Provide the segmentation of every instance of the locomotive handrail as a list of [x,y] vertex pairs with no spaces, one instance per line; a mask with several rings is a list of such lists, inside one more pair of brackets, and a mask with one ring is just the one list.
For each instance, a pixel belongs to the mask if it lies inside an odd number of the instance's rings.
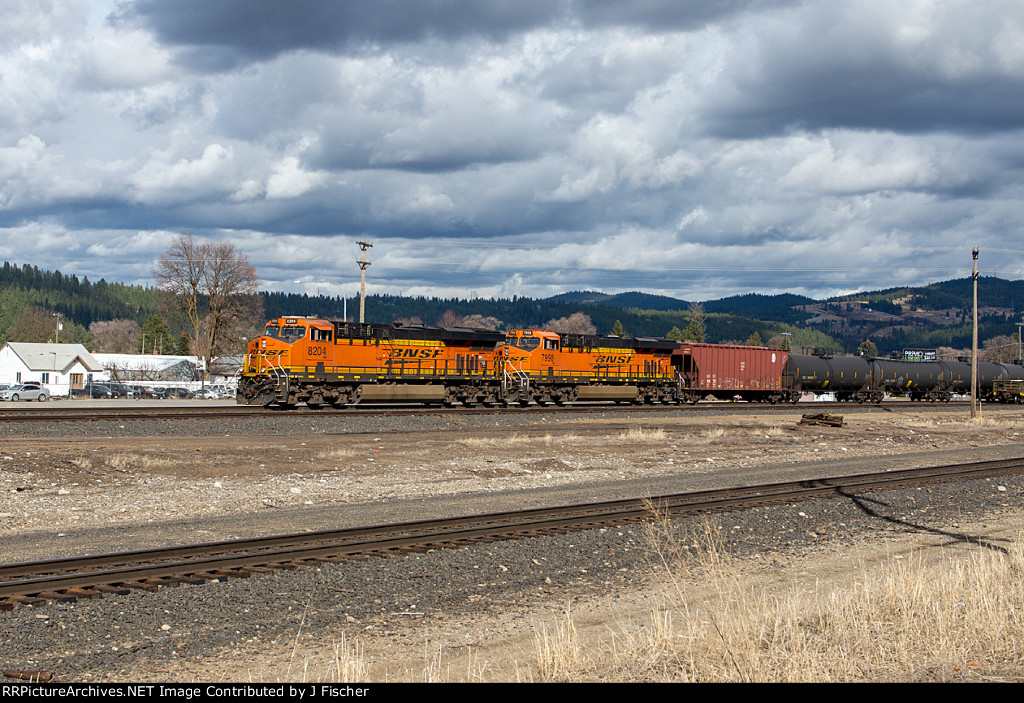
[[[507,397],[509,388],[514,381],[518,381],[520,388],[528,395],[530,386],[530,377],[522,368],[523,360],[520,360],[520,365],[518,369],[514,366],[514,362],[507,357],[503,369],[503,392]],[[513,373],[508,373],[510,368]]]

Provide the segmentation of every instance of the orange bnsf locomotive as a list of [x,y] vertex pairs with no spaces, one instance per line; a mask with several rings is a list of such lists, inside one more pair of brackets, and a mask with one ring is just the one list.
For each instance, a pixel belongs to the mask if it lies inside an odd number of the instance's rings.
[[474,405],[564,403],[580,399],[640,402],[677,402],[682,396],[681,378],[670,359],[678,344],[666,340],[562,334],[538,330],[519,330],[506,333],[475,329],[336,322],[296,316],[268,321],[264,334],[248,344],[236,398],[241,404],[290,407],[302,402],[314,408],[326,405],[342,406],[362,402],[412,402]]

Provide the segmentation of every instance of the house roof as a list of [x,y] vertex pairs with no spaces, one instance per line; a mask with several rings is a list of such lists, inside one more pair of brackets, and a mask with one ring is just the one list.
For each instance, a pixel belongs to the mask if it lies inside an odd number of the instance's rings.
[[7,346],[19,357],[30,371],[49,371],[62,372],[73,364],[76,360],[80,361],[87,371],[98,372],[103,370],[103,365],[80,344],[64,344],[9,342]]

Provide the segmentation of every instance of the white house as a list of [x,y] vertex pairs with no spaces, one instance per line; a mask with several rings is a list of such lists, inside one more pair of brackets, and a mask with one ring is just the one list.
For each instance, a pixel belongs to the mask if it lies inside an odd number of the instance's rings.
[[69,396],[72,388],[84,388],[92,375],[102,373],[104,369],[102,364],[80,344],[60,344],[9,342],[0,349],[0,383],[13,384],[35,381],[45,386],[53,396]]

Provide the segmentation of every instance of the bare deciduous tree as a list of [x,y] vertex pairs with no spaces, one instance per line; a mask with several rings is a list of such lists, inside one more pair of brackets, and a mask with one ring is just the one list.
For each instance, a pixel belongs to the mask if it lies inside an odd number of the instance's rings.
[[89,331],[92,335],[94,349],[100,352],[125,354],[135,352],[141,332],[139,324],[133,320],[127,319],[116,319],[109,321],[97,321],[90,324]]
[[706,337],[706,313],[703,304],[699,302],[694,302],[690,304],[687,317],[688,319],[688,326],[683,332],[683,341],[694,342],[700,343],[705,341]]
[[463,318],[462,322],[462,326],[477,329],[497,330],[502,326],[502,321],[492,316],[485,316],[478,314],[472,314]]
[[995,363],[1010,363],[1018,358],[1018,337],[1016,333],[1012,335],[1001,335],[988,339],[983,342],[983,348],[979,353],[979,358],[984,361]]
[[192,346],[198,354],[208,361],[237,347],[241,341],[230,334],[232,329],[241,330],[262,319],[262,301],[258,294],[259,277],[248,258],[228,242],[211,243],[197,241],[190,232],[176,238],[152,271],[159,289],[173,296],[178,306],[185,314],[192,332],[191,336]]
[[438,321],[437,325],[444,328],[451,327],[459,327],[463,326],[463,317],[454,312],[453,310],[449,309],[442,314]]
[[567,317],[549,320],[544,326],[547,329],[562,334],[596,334],[596,327],[593,325],[589,316],[581,312],[577,312]]

